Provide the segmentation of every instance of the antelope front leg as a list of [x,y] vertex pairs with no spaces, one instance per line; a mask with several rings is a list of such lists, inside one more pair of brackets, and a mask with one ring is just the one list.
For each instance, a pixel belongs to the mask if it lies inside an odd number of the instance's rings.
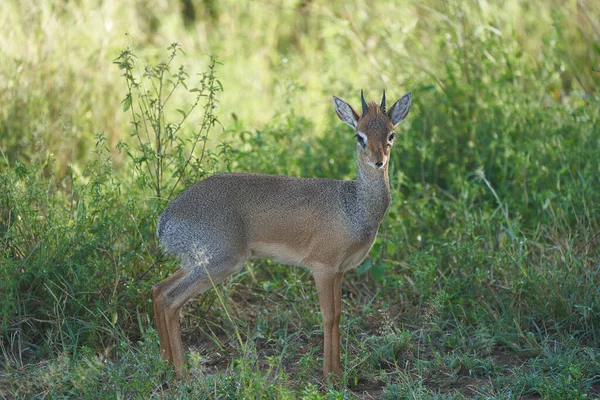
[[332,354],[333,372],[337,378],[341,378],[343,375],[343,371],[340,358],[340,330],[339,326],[342,312],[342,284],[344,273],[337,273],[335,277],[334,290],[334,304],[335,308],[333,325],[332,330]]
[[[336,274],[327,272],[319,272],[314,274],[315,281],[318,294],[323,322],[324,339],[323,372],[324,381],[326,382],[330,373],[333,372],[334,363],[333,354],[333,334],[335,314],[335,298],[334,293]],[[339,348],[338,353],[339,356]]]

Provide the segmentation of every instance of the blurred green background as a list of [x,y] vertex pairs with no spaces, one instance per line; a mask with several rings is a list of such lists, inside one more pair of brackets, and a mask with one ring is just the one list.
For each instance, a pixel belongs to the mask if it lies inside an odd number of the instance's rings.
[[[358,103],[359,89],[365,89],[369,98],[378,98],[385,87],[391,96],[400,97],[405,91],[435,91],[435,95],[416,96],[428,112],[434,112],[441,100],[469,107],[490,84],[498,91],[536,91],[540,100],[561,101],[572,93],[589,95],[596,89],[599,77],[591,68],[598,67],[598,4],[590,1],[548,1],[532,2],[510,1],[327,2],[297,1],[267,2],[191,1],[114,2],[85,1],[5,2],[0,13],[2,24],[1,103],[3,148],[12,160],[31,157],[41,149],[50,151],[63,163],[80,163],[86,156],[95,132],[105,131],[112,145],[127,136],[129,117],[118,110],[124,93],[118,72],[111,63],[122,49],[129,48],[149,62],[156,61],[171,42],[179,42],[187,54],[181,61],[190,71],[201,72],[207,64],[206,54],[214,54],[223,65],[219,72],[225,89],[220,97],[219,116],[224,125],[230,126],[232,113],[249,128],[271,121],[276,114],[293,112],[312,121],[316,128],[304,134],[324,135],[332,127],[330,97],[333,93]],[[468,91],[470,97],[458,98],[453,89]]]
[[[0,398],[46,397],[315,398],[586,398],[600,395],[600,222],[600,2],[590,0],[474,1],[262,1],[166,0],[125,2],[93,0],[8,1],[0,7],[0,386]],[[227,170],[353,180],[356,167],[353,133],[336,118],[330,102],[333,94],[358,107],[361,88],[369,99],[379,100],[385,88],[389,102],[412,90],[414,106],[400,128],[389,171],[394,200],[369,257],[344,283],[343,358],[346,374],[340,387],[320,383],[320,319],[314,286],[307,271],[257,259],[224,285],[189,303],[183,314],[183,334],[193,381],[174,383],[169,367],[160,361],[149,287],[175,270],[177,261],[163,257],[153,236],[158,216],[171,196],[207,174]],[[168,89],[178,82],[172,96],[155,94],[163,81]],[[167,145],[157,148],[156,132]]]

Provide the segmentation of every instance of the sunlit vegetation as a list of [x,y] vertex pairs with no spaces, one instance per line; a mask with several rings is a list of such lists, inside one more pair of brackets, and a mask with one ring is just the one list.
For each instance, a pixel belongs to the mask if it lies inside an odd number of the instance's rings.
[[[361,398],[590,398],[600,394],[600,3],[588,0],[366,2],[161,0],[145,2],[9,0],[2,3],[0,17],[0,398]],[[248,264],[240,273],[186,305],[181,319],[191,380],[178,382],[160,357],[151,304],[151,286],[174,271],[178,261],[161,254],[155,238],[156,221],[166,202],[189,184],[215,172],[242,171],[352,180],[356,171],[353,133],[335,117],[331,102],[333,93],[359,107],[362,88],[370,99],[380,100],[382,88],[394,99],[412,90],[414,106],[399,128],[389,171],[394,200],[368,259],[344,281],[342,331],[344,379],[338,387],[322,383],[320,370],[322,338],[316,291],[308,271],[260,259]]]

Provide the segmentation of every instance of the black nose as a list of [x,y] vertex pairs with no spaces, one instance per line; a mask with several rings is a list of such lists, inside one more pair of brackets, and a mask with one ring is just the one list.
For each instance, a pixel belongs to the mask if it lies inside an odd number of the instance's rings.
[[376,164],[375,162],[375,166],[378,168],[381,168],[383,164],[382,162],[378,162]]

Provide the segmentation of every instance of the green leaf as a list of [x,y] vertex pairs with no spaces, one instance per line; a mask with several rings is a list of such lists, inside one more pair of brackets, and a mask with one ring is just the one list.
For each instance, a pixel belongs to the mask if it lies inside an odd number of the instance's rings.
[[131,94],[128,94],[124,100],[123,101],[123,112],[124,112],[128,111],[131,106],[132,102],[132,99]]
[[435,86],[433,85],[426,85],[418,88],[414,91],[421,92],[426,92],[430,91],[435,90]]
[[358,274],[360,275],[367,271],[371,268],[373,264],[371,260],[365,260],[360,266],[357,271]]
[[386,242],[386,247],[388,255],[391,255],[395,253],[396,249],[397,248],[395,243],[390,241]]
[[112,324],[115,325],[118,321],[118,313],[113,311],[112,313],[111,320]]
[[381,264],[375,264],[371,269],[371,275],[375,280],[377,283],[382,282],[385,276],[385,269],[386,269],[385,265]]

